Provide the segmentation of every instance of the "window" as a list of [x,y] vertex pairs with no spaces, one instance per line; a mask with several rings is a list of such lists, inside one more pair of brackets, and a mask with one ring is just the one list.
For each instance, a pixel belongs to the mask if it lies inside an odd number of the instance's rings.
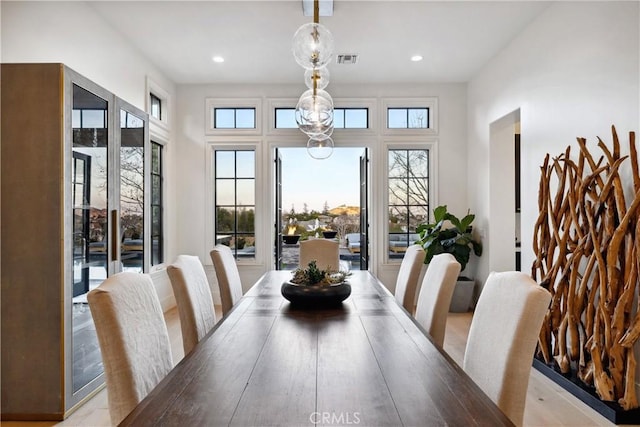
[[255,259],[255,150],[227,150],[221,149],[215,151],[214,163],[215,171],[215,244],[225,244],[231,248],[236,258],[245,257]]
[[217,129],[255,129],[256,125],[255,114],[256,113],[255,108],[214,108],[214,127]]
[[429,211],[429,149],[389,149],[388,154],[388,208],[389,258],[401,258],[409,245],[413,244],[419,237],[416,231],[418,225],[428,221]]
[[150,131],[156,139],[163,143],[167,143],[170,139],[170,134],[171,96],[169,92],[162,88],[163,87],[150,78],[146,77],[146,87],[147,101],[146,110],[149,115],[149,119]]
[[163,146],[151,140],[151,265],[157,265],[164,262],[163,214]]
[[425,129],[429,128],[429,108],[387,108],[387,125],[389,129]]
[[334,128],[339,129],[341,128],[346,129],[368,129],[368,108],[336,108],[334,111]]
[[[368,116],[368,108],[334,108],[334,129],[369,129]],[[298,128],[295,117],[295,108],[275,108],[275,129],[293,129]]]
[[275,108],[275,129],[294,129],[298,128],[298,126],[295,117],[295,108]]
[[205,103],[205,113],[207,118],[206,127],[206,134],[209,135],[262,135],[261,118],[261,111],[262,99],[258,98],[206,98]]
[[162,102],[160,98],[152,93],[150,93],[150,116],[160,120],[162,119]]
[[438,97],[422,97],[420,98],[384,98],[382,104],[386,123],[381,129],[384,134],[404,137],[412,135],[420,135],[421,139],[428,135],[438,135]]

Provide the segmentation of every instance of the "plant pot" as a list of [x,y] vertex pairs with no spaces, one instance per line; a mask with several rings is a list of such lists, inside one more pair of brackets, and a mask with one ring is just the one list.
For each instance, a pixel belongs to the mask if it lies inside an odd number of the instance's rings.
[[449,310],[450,312],[459,313],[463,313],[469,311],[471,304],[475,287],[475,281],[469,277],[460,276],[457,281],[454,290]]
[[337,233],[337,231],[323,231],[323,237],[326,239],[332,239],[336,237]]
[[297,244],[300,238],[300,235],[283,235],[283,241],[285,244],[289,244],[293,245]]

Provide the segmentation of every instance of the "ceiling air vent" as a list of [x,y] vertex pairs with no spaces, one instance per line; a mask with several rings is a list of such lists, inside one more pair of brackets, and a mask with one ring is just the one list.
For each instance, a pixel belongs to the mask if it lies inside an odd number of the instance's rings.
[[337,63],[340,64],[356,64],[358,58],[358,54],[339,54],[337,57]]

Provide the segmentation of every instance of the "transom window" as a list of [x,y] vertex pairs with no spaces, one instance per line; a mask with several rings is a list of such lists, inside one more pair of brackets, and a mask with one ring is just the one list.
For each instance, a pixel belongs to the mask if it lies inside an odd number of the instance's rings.
[[429,108],[395,108],[387,108],[387,127],[390,129],[425,129],[429,128]]
[[256,112],[255,108],[214,108],[214,125],[215,129],[256,129]]
[[255,150],[224,150],[215,150],[215,240],[216,244],[224,244],[231,248],[236,258],[244,257],[255,258],[255,169]]
[[[368,120],[368,108],[334,108],[334,129],[368,129],[369,125]],[[298,127],[295,118],[295,108],[275,108],[275,129],[294,129]]]
[[161,120],[162,116],[162,102],[160,98],[152,93],[150,93],[150,113],[151,117],[153,117],[159,120]]
[[368,129],[368,108],[336,108],[334,111],[334,128],[355,129]]
[[295,108],[275,108],[275,129],[294,129],[298,127],[295,118]]
[[388,154],[388,216],[389,258],[402,258],[409,245],[413,244],[419,237],[416,231],[418,225],[428,221],[429,213],[429,149],[389,149]]

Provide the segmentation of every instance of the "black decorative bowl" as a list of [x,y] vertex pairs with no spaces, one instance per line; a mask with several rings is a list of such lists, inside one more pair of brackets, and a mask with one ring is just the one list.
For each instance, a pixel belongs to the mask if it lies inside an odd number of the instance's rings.
[[323,231],[323,237],[327,239],[332,239],[336,237],[337,233],[337,231]]
[[346,281],[339,284],[331,285],[301,285],[289,282],[283,282],[281,289],[282,295],[294,305],[299,306],[323,308],[322,307],[339,305],[343,301],[348,298],[351,292],[351,286]]
[[300,235],[283,235],[283,240],[285,244],[290,244],[292,245],[297,244],[300,238]]

